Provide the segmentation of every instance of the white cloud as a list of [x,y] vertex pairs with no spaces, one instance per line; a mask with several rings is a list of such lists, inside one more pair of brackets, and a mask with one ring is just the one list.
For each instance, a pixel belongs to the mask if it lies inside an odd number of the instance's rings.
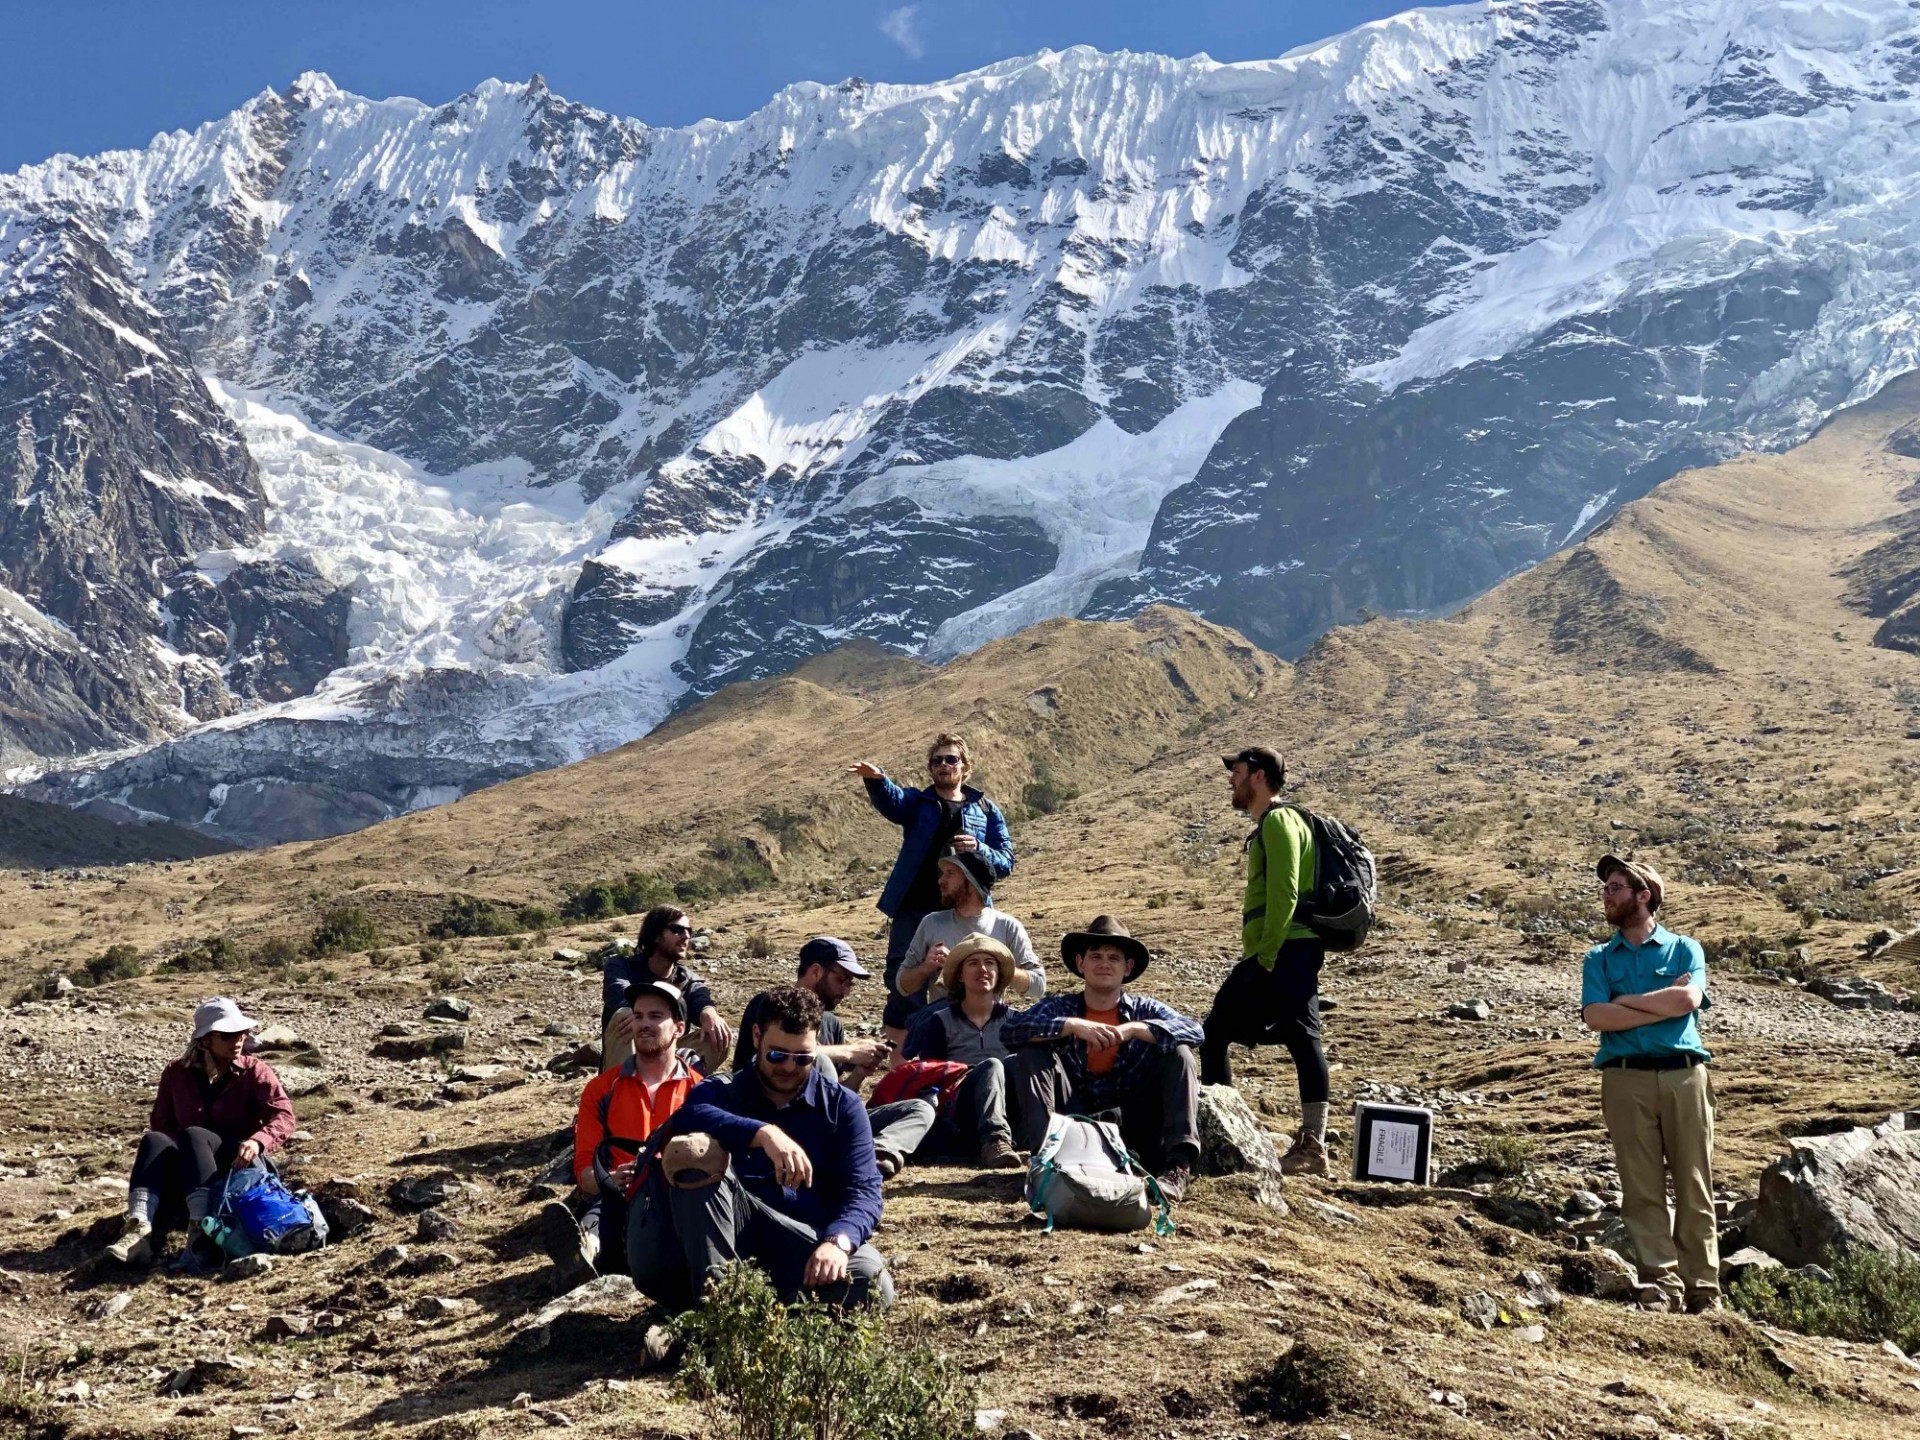
[[919,4],[908,4],[885,13],[878,22],[881,32],[898,45],[909,56],[918,59],[925,54],[925,44],[918,31]]

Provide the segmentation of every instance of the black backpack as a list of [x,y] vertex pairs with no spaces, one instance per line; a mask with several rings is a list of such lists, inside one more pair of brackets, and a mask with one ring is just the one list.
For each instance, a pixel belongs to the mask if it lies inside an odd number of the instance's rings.
[[1377,875],[1375,857],[1356,832],[1342,822],[1296,805],[1289,805],[1309,826],[1315,850],[1314,883],[1310,894],[1301,897],[1296,914],[1332,951],[1357,950],[1376,919]]

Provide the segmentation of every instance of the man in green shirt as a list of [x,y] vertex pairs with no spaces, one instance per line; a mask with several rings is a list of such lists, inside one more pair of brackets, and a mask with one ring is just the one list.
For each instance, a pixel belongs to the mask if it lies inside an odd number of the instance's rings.
[[1229,771],[1233,807],[1252,816],[1256,824],[1247,842],[1247,882],[1242,914],[1241,960],[1224,980],[1206,1020],[1200,1077],[1203,1084],[1233,1084],[1228,1045],[1283,1044],[1296,1066],[1302,1110],[1301,1130],[1281,1162],[1285,1174],[1328,1174],[1325,1133],[1330,1093],[1329,1069],[1322,1047],[1318,984],[1326,946],[1298,916],[1299,903],[1313,890],[1316,864],[1311,828],[1297,811],[1277,801],[1285,779],[1284,760],[1267,747],[1249,747],[1221,758]]

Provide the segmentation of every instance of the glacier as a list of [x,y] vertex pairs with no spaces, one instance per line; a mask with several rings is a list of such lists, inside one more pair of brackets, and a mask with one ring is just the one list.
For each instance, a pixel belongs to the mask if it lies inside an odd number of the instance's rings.
[[[590,110],[531,82],[488,81],[446,104],[352,96],[318,73],[141,149],[53,159],[0,178],[0,388],[47,298],[7,281],[58,232],[120,308],[90,320],[81,288],[65,314],[102,332],[87,385],[137,384],[142,366],[198,375],[205,394],[143,466],[149,506],[255,505],[247,479],[178,461],[191,427],[244,439],[265,507],[187,527],[219,537],[151,557],[174,577],[111,627],[150,638],[137,665],[97,649],[29,564],[0,545],[0,606],[23,650],[120,679],[126,702],[85,722],[68,708],[0,748],[47,771],[41,793],[123,814],[158,814],[248,841],[328,832],[623,743],[728,681],[770,675],[853,635],[939,659],[1052,615],[1119,616],[1160,600],[1189,605],[1285,655],[1359,614],[1440,612],[1552,552],[1685,465],[1793,441],[1919,361],[1920,179],[1909,158],[1920,113],[1920,10],[1902,0],[1502,0],[1405,12],[1273,59],[1232,64],[1079,48],[1008,60],[934,84],[794,84],[745,119],[667,129]],[[274,794],[291,830],[261,829]]]

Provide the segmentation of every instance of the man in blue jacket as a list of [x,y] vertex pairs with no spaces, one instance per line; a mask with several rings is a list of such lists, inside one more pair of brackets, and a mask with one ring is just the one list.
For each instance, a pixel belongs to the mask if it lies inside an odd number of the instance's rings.
[[1085,982],[1084,992],[1051,997],[1004,1019],[1001,1040],[1016,1055],[1014,1145],[1031,1152],[1043,1143],[1051,1114],[1098,1115],[1116,1110],[1125,1142],[1157,1176],[1162,1193],[1172,1202],[1181,1199],[1199,1157],[1197,1048],[1204,1038],[1200,1023],[1157,1000],[1125,991],[1149,965],[1149,951],[1113,917],[1103,915],[1061,939],[1062,957],[1069,970]]
[[[891,978],[896,972],[923,917],[947,907],[940,895],[940,859],[947,854],[979,854],[997,879],[1011,874],[1015,855],[1003,814],[981,791],[965,783],[971,767],[964,737],[944,732],[935,738],[927,756],[931,785],[920,789],[903,787],[864,760],[848,768],[863,779],[871,805],[885,818],[903,829],[902,845],[891,874],[876,904],[891,920],[884,972]],[[905,998],[890,992],[882,1019],[890,1039],[899,1044],[916,1009]]]
[[760,1005],[753,1066],[697,1085],[650,1145],[650,1175],[629,1213],[628,1258],[634,1286],[672,1312],[697,1304],[709,1277],[729,1262],[752,1259],[767,1271],[778,1294],[790,1302],[806,1292],[830,1304],[888,1306],[895,1292],[882,1258],[869,1242],[882,1214],[881,1182],[868,1117],[857,1094],[820,1074],[816,1062],[822,1007],[813,993],[790,984],[769,990]]

